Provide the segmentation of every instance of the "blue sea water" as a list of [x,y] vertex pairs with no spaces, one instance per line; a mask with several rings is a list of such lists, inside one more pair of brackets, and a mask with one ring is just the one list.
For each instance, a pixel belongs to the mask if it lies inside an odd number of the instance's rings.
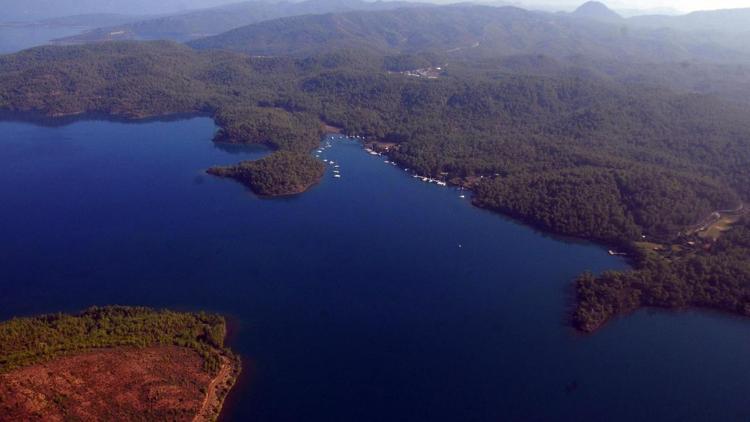
[[750,321],[698,312],[674,313],[643,311],[615,321],[591,337],[578,335],[566,325],[572,279],[580,272],[627,268],[625,263],[598,246],[551,237],[473,206],[453,189],[420,182],[378,157],[367,155],[356,141],[336,138],[321,155],[339,164],[342,178],[334,178],[331,165],[323,181],[304,195],[262,200],[237,183],[204,174],[206,167],[262,157],[267,150],[216,145],[210,142],[216,128],[209,118],[133,124],[86,120],[61,126],[42,126],[24,122],[0,121],[0,318],[81,309],[92,305],[119,304],[216,311],[228,316],[232,325],[230,346],[243,357],[244,373],[226,405],[225,421],[515,421],[750,420],[747,393],[750,389]]
[[0,54],[8,54],[17,52],[25,49],[47,44],[54,39],[76,35],[90,28],[67,26],[51,26],[28,24],[27,25],[19,24],[12,25],[0,23]]

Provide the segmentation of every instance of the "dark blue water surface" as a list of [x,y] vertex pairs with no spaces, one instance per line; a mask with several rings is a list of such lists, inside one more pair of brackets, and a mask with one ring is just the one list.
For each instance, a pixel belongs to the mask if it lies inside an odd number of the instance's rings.
[[625,262],[609,256],[601,247],[552,238],[474,207],[455,190],[422,183],[378,157],[367,155],[355,141],[336,140],[321,156],[339,163],[342,177],[335,180],[331,168],[322,183],[303,195],[280,199],[259,199],[235,182],[204,175],[205,167],[259,157],[267,153],[262,149],[224,148],[210,142],[216,126],[208,119],[129,124],[87,120],[56,128],[6,121],[0,125],[0,317],[77,310],[96,304],[121,304],[217,311],[229,316],[233,324],[231,346],[242,355],[246,371],[226,407],[227,421],[516,421],[747,420],[750,416],[750,322],[729,317],[697,313],[642,312],[617,320],[593,336],[578,336],[565,325],[571,279],[584,270],[625,269]]

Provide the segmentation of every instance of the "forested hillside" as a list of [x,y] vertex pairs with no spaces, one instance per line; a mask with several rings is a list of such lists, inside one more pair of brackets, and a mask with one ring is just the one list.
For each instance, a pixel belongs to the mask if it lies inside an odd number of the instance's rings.
[[219,370],[221,353],[228,353],[224,348],[224,340],[226,333],[226,323],[223,317],[217,315],[201,313],[194,314],[152,310],[147,308],[111,306],[107,307],[94,307],[75,315],[58,314],[16,319],[0,323],[0,373],[41,362],[60,356],[96,349],[124,346],[147,347],[158,345],[172,345],[194,349],[203,356],[206,370],[213,372]]
[[574,314],[574,323],[580,330],[593,331],[614,316],[632,311],[644,306],[651,306],[667,308],[683,308],[692,306],[713,308],[750,317],[750,227],[750,222],[746,217],[720,238],[710,248],[670,253],[667,259],[654,253],[648,253],[640,257],[635,271],[625,273],[610,272],[597,277],[590,274],[583,275],[576,281],[577,307]]
[[463,5],[445,7],[413,8],[370,12],[358,11],[334,14],[297,16],[263,22],[236,29],[223,34],[194,41],[189,44],[197,48],[227,49],[257,55],[303,55],[351,48],[384,53],[431,52],[452,57],[495,57],[499,55],[526,54],[542,54],[554,57],[580,56],[627,61],[673,62],[696,59],[723,62],[749,61],[750,55],[715,43],[709,43],[698,34],[679,32],[665,34],[657,29],[624,26],[593,20],[580,19],[567,15],[530,11],[513,7],[498,7]]
[[638,24],[631,20],[618,21],[583,18],[578,14],[552,14],[507,7],[457,5],[448,7],[414,8],[369,12],[363,11],[318,15],[294,16],[266,21],[236,29],[220,35],[191,41],[190,45],[199,49],[229,50],[261,56],[307,56],[354,50],[394,56],[400,54],[426,56],[434,64],[450,62],[497,72],[542,76],[594,78],[621,84],[665,87],[679,92],[709,94],[750,105],[750,50],[736,47],[735,34],[706,37],[706,31],[684,31]]

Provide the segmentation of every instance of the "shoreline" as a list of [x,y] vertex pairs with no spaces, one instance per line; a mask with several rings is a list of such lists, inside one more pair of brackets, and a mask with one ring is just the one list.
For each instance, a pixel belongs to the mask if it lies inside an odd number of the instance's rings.
[[[431,181],[436,181],[443,186],[449,186],[467,190],[473,194],[471,200],[473,206],[499,215],[531,228],[545,235],[589,243],[604,248],[611,248],[616,251],[627,251],[622,258],[627,260],[628,264],[631,268],[624,273],[635,271],[641,260],[636,246],[633,246],[635,240],[627,242],[572,235],[551,230],[543,225],[512,212],[485,205],[476,196],[475,188],[480,181],[486,177],[492,178],[496,176],[488,176],[450,177],[445,173],[435,179],[425,176],[421,178]],[[398,151],[400,144],[354,135],[345,135],[351,138],[358,140],[366,147],[372,147],[372,150],[387,157],[391,163],[405,170],[405,164],[393,159],[392,151]],[[322,181],[324,170],[314,181],[307,183],[292,190],[275,193],[269,193],[258,190],[250,183],[244,182],[236,177],[231,177],[247,187],[256,195],[261,198],[280,198],[303,194]],[[108,115],[104,113],[106,119],[115,121],[122,120],[132,122],[141,122],[145,119],[170,120],[170,116],[176,116],[176,119],[194,116],[205,116],[212,117],[217,126],[215,114],[196,112],[198,113],[178,113],[155,116],[149,116],[145,114],[138,116]],[[321,134],[321,142],[326,135],[343,134],[343,129],[321,121],[320,130]],[[78,115],[73,118],[67,117],[53,117],[46,113],[47,118],[55,122],[84,120],[88,117],[96,117],[91,114]],[[606,321],[596,326],[584,327],[574,323],[572,315],[569,322],[577,331],[592,333],[604,326]],[[16,117],[33,115],[33,112],[11,112]],[[279,152],[271,148],[270,158]],[[0,111],[0,119],[8,113]],[[221,177],[209,169],[207,173]],[[664,309],[675,309],[664,305]],[[259,143],[268,147],[268,143]]]
[[[501,211],[491,207],[485,206],[474,197],[476,193],[474,189],[481,180],[487,178],[493,178],[493,176],[470,176],[465,178],[457,177],[439,179],[435,179],[431,176],[425,176],[414,172],[399,162],[394,160],[389,153],[394,150],[398,150],[398,143],[359,139],[364,147],[369,147],[374,151],[389,159],[390,163],[395,163],[399,169],[407,171],[418,178],[444,182],[447,187],[458,189],[466,192],[472,194],[471,202],[474,207],[483,210],[488,211],[519,224],[530,228],[546,236],[550,236],[563,241],[572,242],[580,242],[592,244],[605,249],[606,253],[608,248],[624,248],[624,245],[595,238],[571,235],[547,229],[542,226],[513,213]],[[621,256],[628,260],[630,266],[632,264],[633,253],[627,253]],[[632,248],[625,248],[629,250]]]
[[47,113],[36,110],[21,111],[17,110],[0,109],[0,121],[18,122],[27,123],[44,127],[61,127],[83,121],[102,121],[115,123],[134,124],[157,122],[171,122],[191,119],[200,117],[211,118],[217,126],[213,113],[206,111],[183,112],[152,114],[123,114],[100,112],[91,112],[85,111],[79,112],[57,113]]
[[[157,408],[167,412],[174,411],[194,422],[209,422],[219,420],[227,398],[237,382],[242,370],[241,360],[230,352],[215,350],[220,356],[222,363],[216,375],[210,376],[205,384],[197,382],[209,376],[207,369],[199,364],[203,359],[202,355],[191,347],[161,345],[142,347],[126,345],[119,346],[85,349],[0,373],[0,412],[7,411],[16,416],[54,417],[58,414],[78,414],[82,411],[90,416],[99,411],[107,411],[112,395],[116,396],[119,410],[127,412],[138,412],[155,405],[142,402],[137,398],[145,394],[158,400]],[[50,395],[54,397],[66,397],[64,401],[47,400]],[[194,413],[182,404],[185,399],[185,404],[194,403]],[[91,403],[91,407],[83,410],[80,406],[84,402]],[[100,384],[104,384],[103,389],[96,387]],[[194,393],[204,393],[199,397]]]
[[213,421],[219,417],[226,398],[236,383],[242,368],[240,358],[224,345],[227,331],[225,318],[220,315],[201,312],[185,312],[113,305],[102,307],[92,307],[75,314],[42,314],[34,317],[14,318],[0,323],[0,414],[7,413],[17,420],[37,419],[55,419],[59,416],[91,417],[97,419],[130,419],[132,415],[146,415],[158,419],[179,416],[180,420]]
[[242,367],[240,358],[236,356],[221,355],[222,365],[217,375],[214,377],[206,388],[206,394],[201,407],[192,422],[215,421],[219,419],[223,410],[227,398],[236,384],[242,371]]
[[[638,267],[643,261],[637,241],[619,241],[571,235],[550,230],[535,222],[520,215],[483,205],[482,201],[476,198],[474,188],[481,180],[492,176],[474,176],[465,178],[453,177],[455,178],[442,177],[448,186],[465,190],[472,193],[471,203],[476,208],[490,212],[537,231],[542,234],[558,238],[562,241],[575,241],[584,242],[602,248],[611,256],[625,260],[628,270],[610,270],[614,272],[626,274],[638,271]],[[566,313],[566,324],[580,335],[591,335],[606,327],[610,322],[620,317],[627,316],[637,311],[650,309],[668,312],[685,312],[693,310],[701,312],[710,312],[745,319],[748,315],[739,311],[734,311],[720,307],[697,303],[673,306],[655,303],[647,303],[653,298],[645,295],[636,306],[632,306],[621,309],[613,313],[607,318],[591,323],[582,324],[576,317],[577,312],[581,310],[581,305],[587,303],[584,298],[579,292],[579,281],[586,272],[571,281],[569,303]],[[408,170],[412,174],[423,179],[436,180],[429,176],[421,176],[408,169],[401,163],[395,160],[390,153],[398,148],[398,144],[369,139],[361,139],[363,146],[383,156],[403,170]],[[721,211],[722,213],[743,215],[747,213],[742,203],[736,210]]]

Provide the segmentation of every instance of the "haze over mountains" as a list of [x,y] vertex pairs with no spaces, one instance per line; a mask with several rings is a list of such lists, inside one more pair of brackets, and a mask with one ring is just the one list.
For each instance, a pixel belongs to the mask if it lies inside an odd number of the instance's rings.
[[750,29],[750,8],[744,9],[720,10],[715,11],[695,12],[686,15],[676,16],[666,16],[652,15],[633,17],[629,21],[640,25],[656,27],[665,27],[687,31],[705,31],[739,33],[747,33]]
[[61,40],[62,43],[73,43],[130,40],[155,40],[166,39],[180,42],[217,34],[254,23],[291,16],[360,10],[388,10],[411,5],[410,3],[394,1],[367,2],[360,0],[309,0],[298,2],[258,0],[259,1],[249,1],[207,9],[203,9],[179,14],[152,18],[126,24],[101,28]]
[[632,60],[678,61],[696,59],[721,62],[746,61],[750,48],[741,35],[750,32],[750,9],[728,11],[698,12],[681,16],[644,16],[625,19],[600,2],[587,2],[571,14],[556,14],[524,10],[519,8],[463,5],[432,7],[423,3],[393,2],[367,2],[360,0],[308,0],[299,3],[263,1],[246,2],[104,27],[58,41],[65,44],[74,43],[127,40],[153,40],[164,39],[182,42],[218,35],[220,37],[196,41],[193,45],[200,48],[218,47],[262,55],[311,53],[326,48],[365,48],[370,50],[410,52],[437,48],[465,52],[500,54],[542,54],[556,56],[587,55]]
[[[216,36],[193,41],[190,45],[197,48],[220,48],[257,55],[302,55],[340,48],[349,48],[391,53],[412,53],[426,51],[444,54],[481,57],[521,54],[541,54],[553,57],[566,57],[580,55],[601,58],[636,61],[677,61],[698,59],[718,62],[747,61],[750,57],[747,51],[724,46],[689,33],[646,28],[627,28],[607,22],[617,15],[607,9],[587,10],[570,15],[563,15],[529,11],[512,7],[500,7],[458,5],[428,8],[405,8],[388,11],[366,12],[359,11],[335,14],[297,16],[250,25]],[[603,23],[600,18],[590,19],[591,13],[598,17],[597,11],[613,13]]]
[[671,15],[663,14],[651,14],[639,15],[626,18],[607,7],[604,3],[596,1],[588,1],[575,10],[572,15],[584,18],[643,27],[658,28],[666,28],[683,31],[694,31],[704,33],[728,33],[737,34],[750,32],[750,8],[740,9],[713,10]]
[[309,56],[344,50],[367,52],[374,55],[411,56],[407,60],[397,59],[399,70],[406,63],[422,66],[434,65],[451,61],[471,62],[472,66],[494,71],[549,77],[579,77],[621,83],[665,87],[682,92],[713,94],[744,103],[750,102],[750,45],[744,41],[750,24],[750,9],[698,12],[680,16],[644,16],[624,18],[601,2],[589,1],[570,13],[550,13],[509,6],[484,6],[465,4],[441,6],[425,3],[348,0],[308,0],[300,2],[257,0],[158,16],[82,15],[47,20],[52,24],[91,26],[96,21],[104,23],[103,27],[56,41],[59,45],[131,40],[168,40],[186,43],[196,49],[227,50],[259,56]]
[[125,1],[119,0],[4,0],[2,6],[2,17],[0,21],[5,22],[19,20],[29,21],[85,14],[117,14],[140,15],[162,14],[175,13],[191,9],[211,7],[233,3],[233,0],[129,0]]
[[[440,6],[426,3],[349,0],[320,0],[290,1],[256,0],[157,16],[138,17],[112,14],[72,16],[45,21],[54,24],[92,27],[93,22],[103,22],[103,27],[55,41],[61,44],[132,40],[169,40],[188,43],[192,48],[227,50],[259,56],[308,56],[343,50],[351,50],[391,56],[410,55],[407,63],[435,64],[450,61],[471,61],[473,66],[495,71],[551,77],[582,77],[622,83],[666,87],[683,92],[714,94],[744,103],[750,102],[750,45],[743,41],[750,38],[750,9],[698,12],[677,16],[642,16],[624,18],[601,2],[589,1],[570,13],[550,13],[509,6],[483,6],[467,4]],[[185,7],[208,4],[197,1],[168,2],[159,7]],[[99,11],[118,4],[112,1],[97,5]],[[81,2],[77,11],[89,6]],[[141,5],[134,2],[132,11]]]
[[[399,41],[400,47],[412,50],[421,45],[472,39],[471,44],[513,43],[513,47],[501,46],[495,52],[520,52],[568,54],[587,54],[594,44],[607,47],[610,55],[629,58],[638,50],[639,59],[655,57],[661,60],[684,60],[696,57],[717,61],[742,61],[750,49],[737,34],[750,33],[750,9],[726,11],[698,12],[681,16],[642,16],[625,19],[600,2],[587,2],[571,14],[560,14],[526,11],[513,7],[489,7],[477,10],[476,15],[455,16],[457,8],[467,8],[468,4],[443,6],[432,12],[404,11],[406,17],[398,17],[402,12],[367,16],[350,14],[345,17],[310,17],[265,24],[268,30],[277,27],[279,33],[262,37],[263,27],[246,28],[213,41],[235,50],[242,50],[239,38],[257,36],[265,38],[250,50],[261,54],[277,52],[296,53],[309,51],[314,40],[304,40],[306,34],[327,39],[335,37],[342,46],[363,47],[362,42],[355,42],[354,37],[366,38],[365,48],[383,48],[383,42],[370,39],[380,35],[368,31],[368,27],[390,25],[394,33],[386,36],[410,39]],[[421,3],[350,0],[310,0],[298,2],[258,0],[110,25],[58,41],[63,44],[123,40],[170,40],[183,42],[216,35],[246,26],[288,17],[362,11],[385,11],[400,8],[430,8],[429,4]],[[435,19],[438,15],[444,16],[441,26],[419,25],[427,19]],[[286,49],[281,46],[284,37],[296,38],[294,47]],[[412,29],[408,20],[417,19]],[[532,48],[534,43],[550,45]],[[565,18],[579,18],[578,23]],[[467,46],[457,45],[448,48],[463,48]],[[393,40],[386,43],[393,48]],[[583,43],[579,48],[573,43]],[[291,28],[284,25],[300,25]]]
[[577,8],[572,14],[573,16],[604,21],[611,21],[615,22],[620,21],[623,19],[620,15],[610,9],[602,3],[594,1],[590,1]]

